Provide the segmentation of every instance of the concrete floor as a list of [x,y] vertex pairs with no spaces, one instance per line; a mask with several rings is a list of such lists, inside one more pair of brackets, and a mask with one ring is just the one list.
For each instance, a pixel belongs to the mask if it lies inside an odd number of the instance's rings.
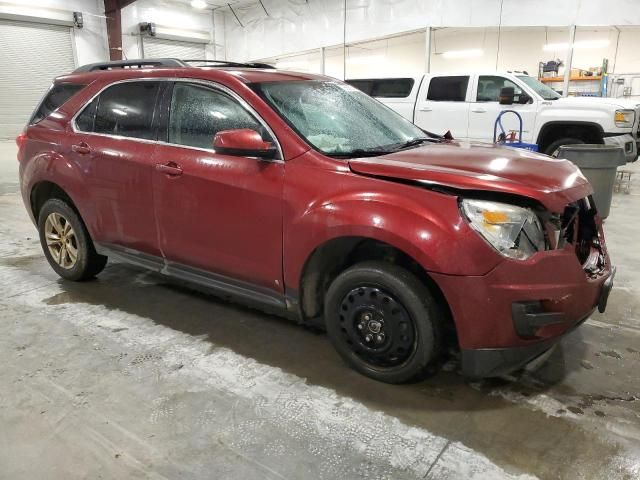
[[483,478],[550,478],[640,479],[640,168],[632,195],[616,194],[606,229],[611,256],[620,269],[606,315],[596,314],[582,327],[567,337],[541,370],[514,378],[469,383],[456,373],[455,361],[434,378],[416,385],[392,386],[374,382],[345,367],[325,337],[286,321],[205,296],[134,267],[112,262],[97,280],[82,284],[63,282],[50,269],[41,252],[36,233],[19,198],[14,146],[6,143],[0,147],[0,478],[186,478],[281,479],[318,478]]

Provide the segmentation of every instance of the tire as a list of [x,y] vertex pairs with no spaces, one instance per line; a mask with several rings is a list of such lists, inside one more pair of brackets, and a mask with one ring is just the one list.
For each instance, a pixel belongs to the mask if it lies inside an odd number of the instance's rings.
[[[92,278],[103,270],[107,262],[107,257],[98,254],[95,250],[93,243],[83,222],[79,216],[67,203],[60,199],[54,198],[46,201],[40,210],[38,221],[39,238],[46,258],[53,269],[60,277],[73,281],[82,281]],[[62,239],[59,231],[63,231]]]
[[378,261],[370,261],[357,264],[340,273],[330,286],[325,298],[325,321],[328,334],[335,348],[343,359],[358,372],[378,381],[395,384],[417,381],[428,375],[434,362],[439,356],[441,345],[441,314],[427,287],[412,273],[396,265]]
[[553,142],[548,146],[545,149],[544,153],[550,156],[557,156],[557,152],[560,147],[564,145],[580,144],[584,144],[586,141],[576,138],[566,137],[557,140]]

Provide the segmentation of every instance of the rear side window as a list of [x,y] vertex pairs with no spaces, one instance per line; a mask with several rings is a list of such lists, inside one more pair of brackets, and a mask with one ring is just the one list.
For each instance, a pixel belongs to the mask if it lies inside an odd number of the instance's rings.
[[461,102],[465,101],[467,89],[469,81],[469,76],[444,76],[440,77],[433,77],[430,82],[427,96],[427,100],[438,101],[448,101]]
[[50,89],[33,115],[29,123],[32,125],[41,121],[58,108],[84,87],[84,85],[64,83],[66,84],[56,84]]
[[214,136],[218,131],[237,129],[251,129],[259,132],[267,140],[272,141],[268,136],[263,127],[256,118],[234,99],[219,91],[196,85],[181,83],[175,83],[171,105],[168,134],[168,142],[175,144],[201,148],[212,149]]
[[155,107],[160,88],[160,82],[146,81],[144,82],[127,82],[110,87],[105,90],[84,109],[76,119],[76,127],[82,131],[136,138],[151,140],[156,138],[155,131],[153,127],[153,122]]
[[347,83],[360,90],[368,95],[372,96],[374,83],[374,80],[346,80],[346,84]]
[[414,84],[414,79],[410,78],[395,78],[391,79],[376,79],[350,80],[346,82],[373,97],[384,98],[405,98],[409,96]]

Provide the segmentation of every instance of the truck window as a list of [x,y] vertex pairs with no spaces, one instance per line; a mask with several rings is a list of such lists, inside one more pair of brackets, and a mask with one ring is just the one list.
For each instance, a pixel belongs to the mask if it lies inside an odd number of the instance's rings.
[[469,76],[442,76],[440,77],[433,77],[430,82],[427,96],[427,100],[436,101],[445,101],[464,102],[465,100],[469,80]]
[[[522,89],[517,85],[511,81],[501,76],[479,76],[478,89],[476,99],[479,102],[498,102],[500,91],[503,87],[513,87],[516,96],[522,94]],[[518,99],[516,98],[513,100],[517,103]]]
[[392,78],[390,79],[369,79],[347,80],[346,82],[358,89],[371,96],[381,98],[405,98],[409,96],[412,90],[414,83],[414,78]]

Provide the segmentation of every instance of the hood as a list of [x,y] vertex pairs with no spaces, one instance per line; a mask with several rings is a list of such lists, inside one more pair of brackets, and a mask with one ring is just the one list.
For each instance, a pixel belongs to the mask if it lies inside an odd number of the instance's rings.
[[584,109],[602,108],[619,109],[637,109],[640,105],[640,101],[621,98],[599,97],[566,97],[555,100],[549,102],[553,105],[564,107],[570,107]]
[[537,200],[552,212],[560,213],[568,203],[584,197],[592,193],[591,186],[577,167],[567,160],[556,159],[543,155],[512,148],[497,147],[491,144],[447,143],[445,144],[433,144],[381,156],[349,160],[349,164],[352,171],[359,174],[390,179],[397,179],[421,182],[430,185],[437,185],[462,190],[506,193],[527,197]]

